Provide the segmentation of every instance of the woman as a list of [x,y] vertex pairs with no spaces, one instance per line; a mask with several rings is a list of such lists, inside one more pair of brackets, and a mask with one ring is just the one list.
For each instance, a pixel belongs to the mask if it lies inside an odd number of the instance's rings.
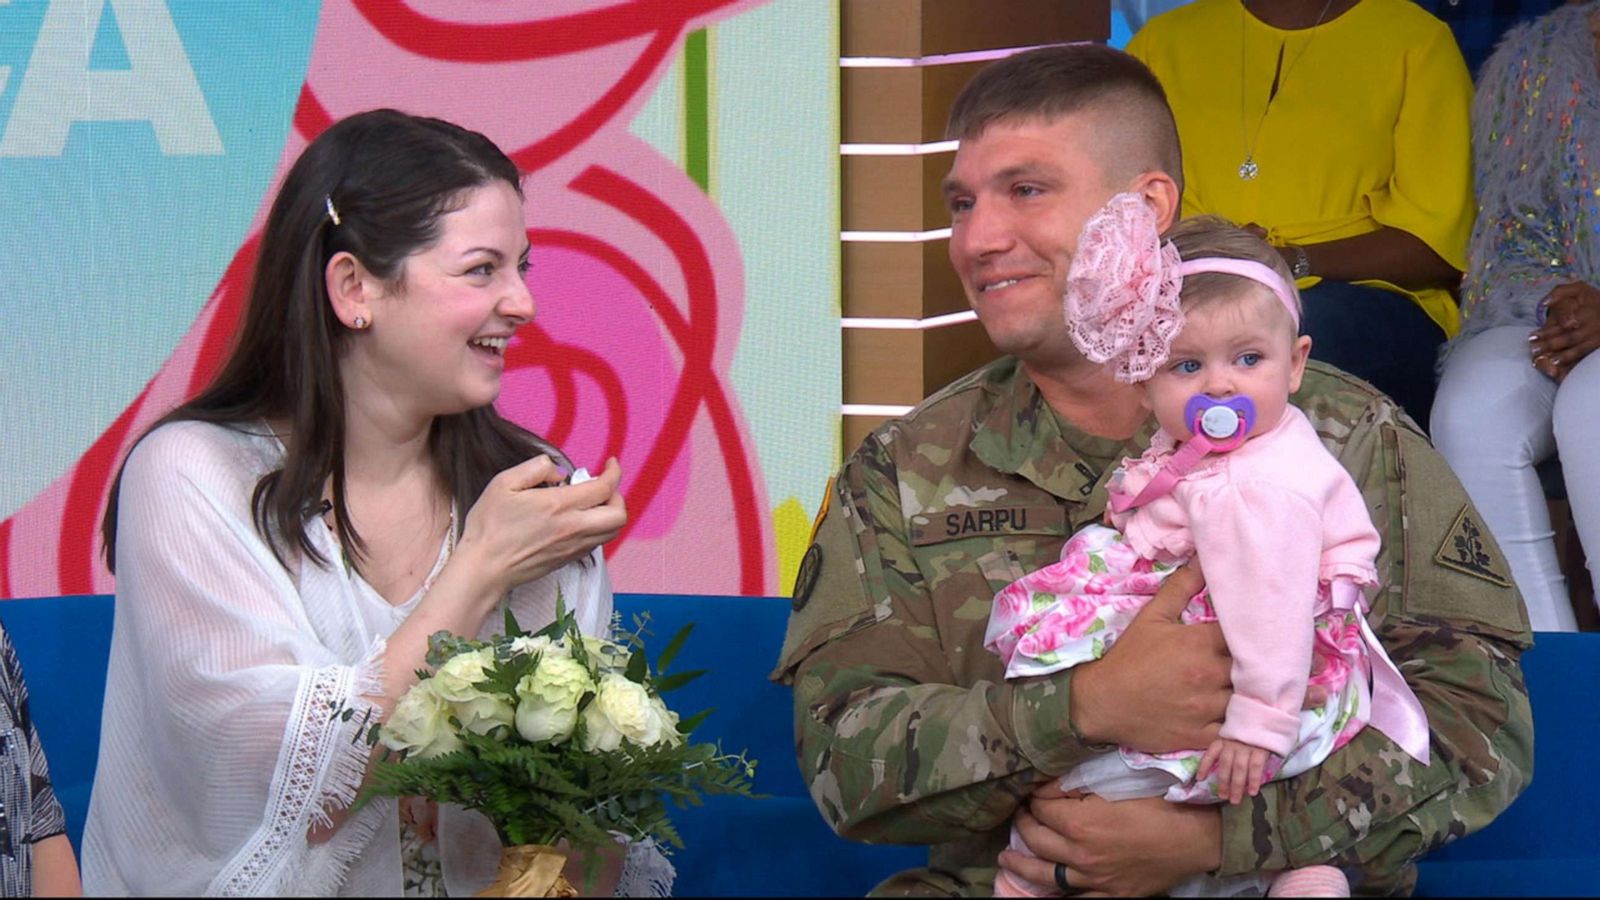
[[465,893],[491,881],[499,848],[487,820],[455,810],[381,801],[349,814],[371,759],[357,729],[387,713],[423,668],[430,633],[487,634],[499,629],[505,603],[531,628],[551,621],[559,591],[590,633],[608,625],[612,601],[599,549],[626,521],[615,460],[592,482],[564,486],[560,452],[495,413],[506,343],[536,311],[524,279],[528,249],[516,166],[486,138],[445,122],[380,109],[341,120],[316,139],[291,168],[269,213],[238,344],[213,385],[157,423],[132,450],[110,496],[103,537],[119,583],[100,755],[84,844],[84,884],[89,894],[340,894]]
[[1546,500],[1535,466],[1559,454],[1576,529],[1592,568],[1600,552],[1600,468],[1594,462],[1600,434],[1600,316],[1600,164],[1586,148],[1600,146],[1599,3],[1570,4],[1510,31],[1484,66],[1473,110],[1475,161],[1479,215],[1470,243],[1462,333],[1448,346],[1433,416],[1436,445],[1457,473],[1505,554],[1535,630],[1577,630],[1575,616],[1557,559]]
[[1458,326],[1458,308],[1448,289],[1459,279],[1472,220],[1468,115],[1473,87],[1450,29],[1407,0],[1199,0],[1148,22],[1127,48],[1151,67],[1169,93],[1184,150],[1184,214],[1215,214],[1245,225],[1278,247],[1298,281],[1305,307],[1303,331],[1313,337],[1313,356],[1371,381],[1424,424],[1432,403],[1435,350]]

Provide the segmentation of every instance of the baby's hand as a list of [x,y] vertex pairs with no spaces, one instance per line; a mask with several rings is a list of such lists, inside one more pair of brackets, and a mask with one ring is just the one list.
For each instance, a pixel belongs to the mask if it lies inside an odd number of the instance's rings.
[[1217,788],[1220,797],[1234,804],[1240,803],[1244,797],[1257,795],[1264,778],[1269,751],[1265,749],[1233,740],[1218,738],[1207,749],[1200,762],[1196,775],[1197,780],[1204,780],[1215,770],[1217,774]]

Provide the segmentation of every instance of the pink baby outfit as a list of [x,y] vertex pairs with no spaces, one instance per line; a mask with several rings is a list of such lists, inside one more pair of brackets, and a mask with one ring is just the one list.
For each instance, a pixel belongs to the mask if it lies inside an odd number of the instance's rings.
[[[1297,742],[1307,674],[1311,671],[1313,634],[1307,624],[1340,606],[1351,610],[1355,602],[1333,603],[1335,593],[1358,594],[1362,587],[1375,585],[1379,538],[1353,479],[1324,448],[1305,414],[1291,404],[1273,427],[1229,453],[1202,460],[1166,495],[1111,518],[1139,556],[1175,564],[1197,555],[1205,569],[1207,587],[1233,658],[1233,691],[1220,736],[1265,748],[1286,758]],[[1172,436],[1159,431],[1142,458],[1128,462],[1110,484],[1112,494],[1138,495],[1174,450]]]
[[[1186,623],[1220,621],[1233,661],[1233,690],[1221,736],[1269,749],[1268,778],[1288,778],[1315,767],[1370,722],[1419,759],[1427,759],[1427,722],[1417,701],[1365,623],[1363,587],[1374,585],[1380,540],[1353,479],[1327,451],[1304,413],[1290,404],[1277,424],[1229,453],[1204,457],[1167,494],[1111,517],[1117,529],[1091,524],[1064,545],[1060,561],[1023,577],[996,595],[984,644],[1006,662],[1008,679],[1055,672],[1103,656],[1172,571],[1194,556],[1203,564],[1208,589],[1193,597],[1182,616]],[[1192,779],[1204,748],[1152,755],[1125,747],[1088,760],[1061,778],[1063,790],[1081,789],[1114,800],[1163,795],[1172,802],[1219,803],[1214,775],[1201,783]],[[1126,460],[1109,484],[1112,497],[1137,497],[1176,450],[1172,436],[1159,430],[1141,458]],[[1262,873],[1222,883],[1204,876],[1180,886],[1173,895],[1222,895],[1263,890],[1271,877]],[[1302,710],[1307,682],[1325,687],[1330,695],[1321,708]],[[1027,852],[1013,829],[1012,848]]]

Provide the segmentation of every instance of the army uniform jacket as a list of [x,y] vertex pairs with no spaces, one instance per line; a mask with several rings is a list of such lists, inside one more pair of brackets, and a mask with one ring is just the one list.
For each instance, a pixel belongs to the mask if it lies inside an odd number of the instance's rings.
[[[864,841],[931,845],[929,867],[900,874],[879,886],[878,893],[988,894],[1012,815],[1034,787],[1106,748],[1087,746],[1069,724],[1069,671],[1011,682],[981,643],[994,593],[1023,574],[1056,561],[1067,535],[1102,516],[1110,470],[1098,472],[1070,448],[1099,439],[1070,433],[1013,358],[1003,358],[957,381],[868,437],[831,482],[797,583],[789,626],[774,678],[793,684],[798,765],[824,818],[841,836]],[[1240,805],[1222,807],[1222,875],[1331,862],[1349,868],[1356,893],[1408,893],[1415,883],[1415,858],[1488,823],[1526,787],[1533,773],[1532,720],[1518,658],[1531,643],[1525,611],[1497,548],[1446,463],[1388,399],[1341,372],[1312,363],[1295,398],[1331,452],[1353,474],[1383,540],[1370,622],[1427,711],[1432,734],[1431,765],[1421,766],[1375,729],[1367,728],[1315,771],[1270,784]],[[1153,429],[1148,427],[1120,451],[1137,456]]]

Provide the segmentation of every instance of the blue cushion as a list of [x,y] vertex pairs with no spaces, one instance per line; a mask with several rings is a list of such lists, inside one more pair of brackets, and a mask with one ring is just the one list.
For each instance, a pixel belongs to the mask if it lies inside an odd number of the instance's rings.
[[1600,684],[1600,634],[1538,633],[1535,646],[1521,660],[1535,719],[1535,780],[1516,802],[1486,828],[1436,851],[1420,863],[1419,896],[1550,896],[1600,893],[1600,779],[1588,771],[1591,755],[1600,743],[1600,706],[1593,693]]
[[[676,854],[678,894],[688,896],[861,895],[892,872],[924,863],[923,848],[865,845],[840,839],[825,826],[805,790],[794,759],[790,692],[765,680],[781,646],[788,602],[769,598],[619,595],[616,605],[627,623],[635,613],[651,612],[649,649],[656,654],[683,623],[697,623],[673,670],[710,669],[712,673],[667,696],[672,707],[683,715],[714,708],[694,738],[719,741],[727,751],[747,750],[759,762],[755,783],[766,799],[711,798],[674,816],[687,846]],[[1492,826],[1437,851],[1421,864],[1420,896],[1600,894],[1600,780],[1587,771],[1588,752],[1600,744],[1600,705],[1592,696],[1600,680],[1600,634],[1541,634],[1523,661],[1537,722],[1536,781]],[[5,601],[0,612],[24,666],[37,722],[75,846],[79,846],[96,759],[112,613],[110,596]]]
[[704,807],[687,809],[674,817],[687,846],[673,857],[679,874],[674,893],[685,896],[861,896],[890,873],[927,863],[926,847],[871,846],[838,838],[826,825],[808,795],[794,753],[791,691],[766,679],[778,657],[790,608],[787,599],[661,595],[618,595],[616,606],[627,625],[634,614],[648,610],[652,619],[646,647],[652,658],[685,623],[696,623],[671,671],[710,670],[709,674],[666,696],[669,705],[685,717],[707,707],[714,710],[693,735],[695,741],[719,741],[727,751],[747,750],[757,760],[756,787],[767,799],[711,798]]

